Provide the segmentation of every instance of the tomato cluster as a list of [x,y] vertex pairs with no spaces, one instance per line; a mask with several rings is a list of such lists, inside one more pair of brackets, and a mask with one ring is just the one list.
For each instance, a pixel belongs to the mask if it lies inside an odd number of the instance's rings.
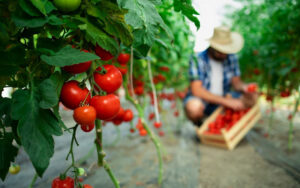
[[[96,118],[108,121],[112,120],[116,125],[122,123],[122,121],[127,122],[133,120],[133,112],[129,109],[124,111],[121,107],[119,98],[114,94],[121,86],[123,82],[122,74],[116,66],[110,64],[106,64],[98,67],[93,74],[93,88],[96,92],[105,93],[105,95],[98,95],[91,96],[91,92],[83,85],[85,84],[74,80],[69,81],[64,84],[61,91],[60,100],[67,108],[74,110],[73,116],[75,121],[80,124],[83,131],[88,132],[94,128]],[[63,67],[63,70],[73,74],[77,74],[82,73],[90,69],[92,63],[91,61]],[[115,57],[98,45],[96,45],[95,52],[104,62],[110,60]],[[125,53],[120,53],[117,59],[120,64],[125,67],[130,58],[130,55]],[[87,52],[85,49],[81,51]]]
[[220,114],[217,116],[215,121],[210,123],[208,126],[208,130],[206,130],[206,133],[211,134],[221,134],[221,129],[226,129],[224,130],[228,131],[240,120],[242,116],[246,114],[250,109],[243,110],[239,111],[234,111],[231,109],[227,108],[223,111],[225,111],[225,113]]
[[121,107],[117,115],[111,120],[109,121],[112,121],[114,125],[119,126],[121,123],[125,122],[129,122],[133,119],[134,115],[131,109],[127,109],[125,110]]

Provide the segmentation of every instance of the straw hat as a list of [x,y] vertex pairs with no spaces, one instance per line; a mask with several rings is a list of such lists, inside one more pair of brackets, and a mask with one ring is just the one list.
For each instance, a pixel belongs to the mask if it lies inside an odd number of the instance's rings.
[[227,54],[231,54],[239,52],[243,47],[244,43],[244,39],[243,38],[239,33],[235,32],[231,32],[229,27],[224,26],[219,26],[221,27],[216,27],[214,30],[213,36],[209,39],[210,46],[215,49],[223,53]]

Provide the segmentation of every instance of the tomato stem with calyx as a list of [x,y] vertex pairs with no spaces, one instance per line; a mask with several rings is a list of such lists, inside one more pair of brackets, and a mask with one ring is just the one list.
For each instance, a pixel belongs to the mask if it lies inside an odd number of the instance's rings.
[[98,72],[99,74],[103,74],[102,75],[107,73],[107,71],[102,64],[100,64],[101,70],[99,71],[95,71]]

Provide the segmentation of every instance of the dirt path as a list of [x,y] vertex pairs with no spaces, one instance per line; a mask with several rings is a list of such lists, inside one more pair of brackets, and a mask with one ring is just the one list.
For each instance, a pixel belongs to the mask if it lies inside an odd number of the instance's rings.
[[[245,139],[241,142],[235,150],[230,152],[222,149],[214,148],[200,144],[196,141],[194,127],[189,123],[185,121],[184,124],[178,124],[181,128],[178,134],[166,134],[162,139],[164,147],[164,179],[161,187],[168,188],[216,188],[220,187],[224,188],[255,188],[259,187],[286,188],[300,187],[300,184],[290,176],[281,168],[271,164],[262,158],[260,154],[256,152],[254,147]],[[137,133],[133,135],[129,135],[129,125],[125,124],[120,127],[121,131],[121,136],[119,142],[114,146],[106,146],[105,149],[107,155],[106,159],[111,165],[113,171],[120,181],[121,187],[126,188],[144,187],[147,188],[157,187],[158,163],[154,146],[149,139],[139,137]],[[43,178],[38,180],[35,187],[41,188],[50,187],[52,179],[65,169],[68,164],[65,160],[71,137],[70,133],[60,137],[55,138],[56,146],[56,151],[54,156],[51,161],[50,165]],[[23,154],[16,159],[21,165],[22,171],[16,176],[9,175],[5,183],[0,183],[0,188],[24,188],[28,186],[34,174],[32,167],[28,160],[27,156]],[[89,183],[96,188],[112,188],[114,187],[105,171],[91,166],[96,159],[96,155],[92,155],[82,166],[87,170],[90,166],[90,170],[84,180],[85,183]],[[88,134],[78,131],[78,138],[80,145],[76,150],[76,159],[81,158],[92,148],[94,132]],[[115,127],[109,125],[104,128],[105,133],[104,138],[106,145],[113,143],[117,134]],[[168,117],[168,122],[170,129],[174,128],[176,124],[181,123],[172,117]],[[65,119],[71,123],[70,113],[64,113]],[[168,126],[164,128],[167,133]]]

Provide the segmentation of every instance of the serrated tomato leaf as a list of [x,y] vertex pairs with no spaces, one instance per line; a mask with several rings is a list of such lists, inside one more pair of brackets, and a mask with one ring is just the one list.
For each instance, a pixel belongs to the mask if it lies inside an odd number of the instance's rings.
[[45,62],[50,65],[61,67],[71,65],[80,63],[93,60],[100,59],[97,55],[91,53],[87,53],[71,47],[70,45],[66,46],[54,54],[52,55],[41,55],[41,59]]
[[47,109],[41,109],[39,106],[39,93],[37,89],[33,88],[33,91],[29,92],[28,90],[18,90],[13,94],[12,101],[12,117],[13,117],[19,120],[18,127],[18,135],[20,136],[22,145],[29,156],[36,171],[41,178],[47,168],[49,164],[50,160],[54,153],[54,141],[52,135],[56,135],[58,136],[62,134],[62,131],[58,120],[51,110]]

